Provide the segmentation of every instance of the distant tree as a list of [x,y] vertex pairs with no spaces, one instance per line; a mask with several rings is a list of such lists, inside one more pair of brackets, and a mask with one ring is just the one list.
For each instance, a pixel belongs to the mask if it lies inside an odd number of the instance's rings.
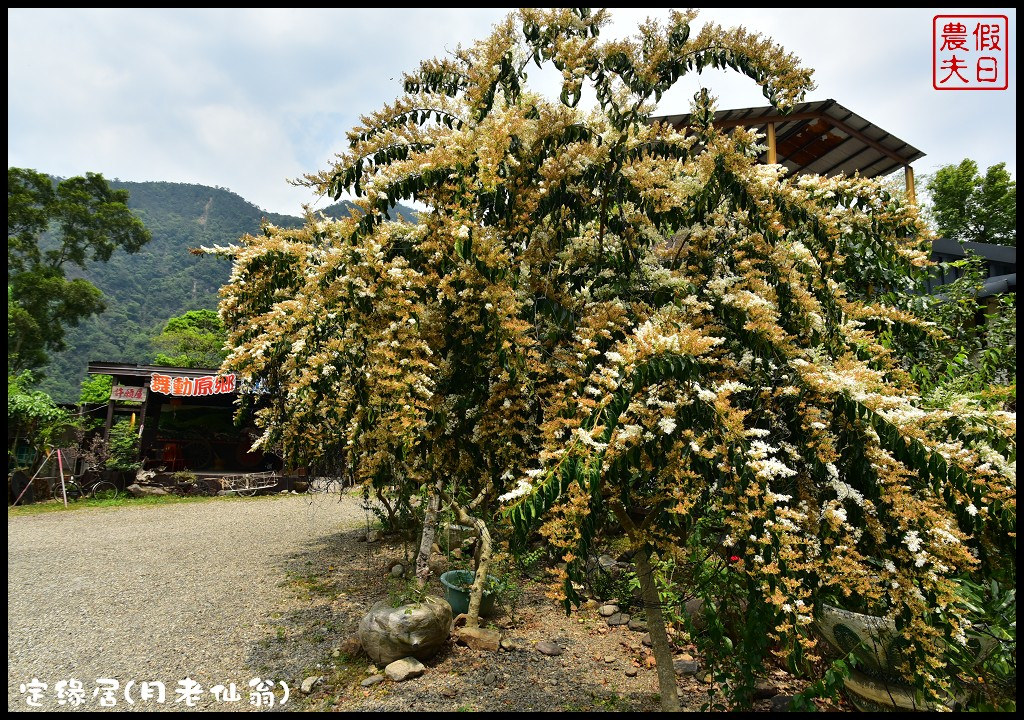
[[9,372],[41,367],[47,360],[47,352],[63,349],[65,327],[76,325],[83,319],[103,311],[102,292],[85,279],[67,279],[65,270],[68,263],[84,269],[88,260],[106,262],[118,248],[133,254],[150,240],[150,233],[127,206],[128,192],[111,188],[101,174],[92,173],[55,182],[49,176],[30,169],[8,168],[8,220]]
[[83,431],[93,431],[103,427],[104,423],[101,418],[90,415],[89,411],[101,406],[106,406],[111,396],[111,391],[113,384],[113,377],[109,375],[98,374],[96,375],[88,375],[80,383],[81,390],[77,403],[82,413],[80,423]]
[[152,340],[157,351],[153,364],[160,365],[199,368],[218,368],[227,355],[224,349],[227,333],[221,320],[215,311],[205,309],[189,311],[178,317],[171,318],[167,323],[162,333]]
[[108,375],[96,374],[87,376],[81,383],[81,391],[78,404],[82,406],[103,404],[107,403],[110,397],[113,381],[112,376]]
[[927,184],[932,197],[931,210],[939,235],[962,241],[980,242],[1016,246],[1016,186],[1004,163],[999,163],[988,168],[984,176],[980,174],[976,161],[965,159],[958,165],[948,165],[939,169]]

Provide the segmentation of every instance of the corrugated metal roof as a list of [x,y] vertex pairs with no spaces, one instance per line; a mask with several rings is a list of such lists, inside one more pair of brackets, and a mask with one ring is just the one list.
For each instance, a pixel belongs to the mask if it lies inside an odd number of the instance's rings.
[[[924,156],[923,152],[832,100],[832,99],[798,104],[791,112],[784,114],[772,106],[716,111],[714,124],[722,128],[742,126],[766,132],[768,123],[775,123],[777,159],[794,173],[818,174],[827,176],[858,173],[865,178],[886,175]],[[652,121],[668,122],[679,129],[689,125],[690,114],[651,117]],[[760,161],[767,162],[766,154],[761,154]]]
[[154,373],[187,377],[198,377],[219,375],[219,368],[190,368],[170,366],[143,365],[131,363],[121,363],[101,361],[89,361],[87,374],[106,374],[119,377],[149,377]]

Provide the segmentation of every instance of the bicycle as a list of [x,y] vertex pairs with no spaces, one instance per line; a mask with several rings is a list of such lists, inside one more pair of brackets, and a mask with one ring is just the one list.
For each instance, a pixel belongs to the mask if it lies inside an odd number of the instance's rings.
[[123,494],[114,482],[100,478],[93,479],[87,474],[64,480],[63,492],[59,482],[52,482],[51,492],[54,499],[63,502],[65,495],[69,502],[87,498],[89,499],[114,500]]

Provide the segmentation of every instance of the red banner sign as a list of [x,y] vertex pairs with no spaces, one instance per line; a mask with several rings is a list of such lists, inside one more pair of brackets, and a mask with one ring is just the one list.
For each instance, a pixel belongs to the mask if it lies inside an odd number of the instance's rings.
[[235,392],[235,374],[230,374],[215,376],[186,377],[180,376],[171,376],[153,373],[151,377],[150,388],[155,392],[167,395],[180,396],[202,396],[220,394],[229,394]]

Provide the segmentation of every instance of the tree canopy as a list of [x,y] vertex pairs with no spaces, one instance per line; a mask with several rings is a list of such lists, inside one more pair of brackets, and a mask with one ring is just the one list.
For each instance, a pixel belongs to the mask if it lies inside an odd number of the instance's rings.
[[128,192],[112,190],[101,174],[92,173],[55,182],[49,176],[32,170],[11,167],[8,174],[8,221],[9,371],[40,367],[47,362],[47,353],[63,348],[65,326],[76,326],[82,319],[101,312],[105,307],[100,290],[82,278],[67,279],[66,264],[84,268],[88,260],[107,262],[117,249],[134,254],[151,238],[143,223],[127,208]]
[[[743,128],[727,133],[713,127],[713,97],[697,93],[691,127],[682,130],[649,121],[658,99],[683,75],[710,67],[735,69],[757,82],[773,105],[789,108],[811,87],[811,73],[770,40],[748,31],[708,25],[693,35],[694,13],[673,13],[666,27],[648,21],[631,40],[601,41],[605,11],[523,9],[496,27],[492,37],[422,66],[404,79],[405,95],[349,132],[349,148],[332,167],[306,180],[323,192],[357,194],[362,213],[337,221],[311,215],[300,230],[267,226],[233,246],[207,248],[235,261],[221,304],[232,350],[225,366],[269,389],[256,414],[261,444],[299,460],[338,457],[355,479],[400,495],[436,492],[523,539],[538,526],[566,563],[561,579],[567,606],[578,600],[590,551],[605,533],[625,533],[639,570],[665,709],[677,709],[675,683],[652,567],[658,560],[700,558],[711,630],[701,639],[717,680],[737,704],[748,703],[767,656],[775,652],[799,670],[820,656],[809,628],[821,601],[855,601],[894,617],[910,648],[902,670],[930,699],[944,698],[943,641],[965,636],[955,576],[973,571],[986,553],[1013,553],[1015,518],[1015,417],[964,401],[954,408],[926,406],[906,368],[878,334],[893,323],[928,328],[914,315],[858,291],[867,268],[905,276],[926,263],[930,239],[915,209],[863,178],[787,177],[782,166],[757,164],[763,138]],[[560,102],[547,101],[525,87],[529,64],[552,64],[564,79]],[[415,224],[388,221],[387,207],[402,198],[427,206]],[[595,111],[577,110],[586,83],[598,101]],[[726,636],[728,615],[742,618],[739,633]]]
[[218,368],[228,353],[224,348],[227,335],[223,324],[215,310],[194,310],[169,319],[160,335],[153,339],[153,346],[158,350],[153,361],[156,365],[176,366],[195,368]]
[[961,241],[988,243],[1015,246],[1016,242],[1016,186],[1004,163],[998,163],[988,168],[984,175],[980,174],[977,162],[965,158],[959,165],[948,165],[941,168],[928,180],[927,187],[931,195],[931,210],[939,235]]

